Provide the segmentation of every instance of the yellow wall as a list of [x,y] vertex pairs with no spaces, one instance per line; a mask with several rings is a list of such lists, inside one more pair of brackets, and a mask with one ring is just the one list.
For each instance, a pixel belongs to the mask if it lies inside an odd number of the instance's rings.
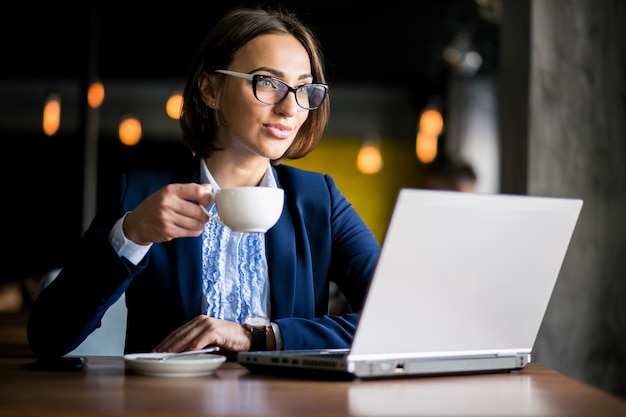
[[403,187],[417,188],[420,180],[420,166],[415,154],[414,142],[404,140],[382,139],[380,147],[383,163],[382,169],[377,174],[363,174],[358,171],[356,163],[358,152],[363,143],[363,139],[357,138],[337,138],[325,137],[311,154],[298,160],[285,161],[286,164],[304,169],[328,174],[333,177],[339,188],[348,199],[381,243],[384,235],[398,190]]

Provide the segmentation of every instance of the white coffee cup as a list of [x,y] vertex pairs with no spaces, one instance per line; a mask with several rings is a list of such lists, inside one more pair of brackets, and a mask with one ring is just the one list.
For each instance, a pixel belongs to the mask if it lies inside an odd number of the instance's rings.
[[282,212],[284,201],[284,193],[283,189],[271,187],[252,186],[248,187],[238,187],[219,189],[211,195],[216,204],[219,218],[212,216],[204,209],[207,215],[220,224],[228,227],[234,231],[251,233],[256,232],[267,232],[278,220]]

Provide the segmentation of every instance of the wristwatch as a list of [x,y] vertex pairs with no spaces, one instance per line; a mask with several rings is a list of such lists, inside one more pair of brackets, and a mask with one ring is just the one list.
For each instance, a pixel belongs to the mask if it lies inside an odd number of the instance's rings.
[[269,331],[270,333],[271,326],[269,318],[261,316],[254,316],[245,320],[243,325],[247,330],[251,332],[251,336],[252,338],[250,351],[263,351],[267,350],[268,343],[267,340]]

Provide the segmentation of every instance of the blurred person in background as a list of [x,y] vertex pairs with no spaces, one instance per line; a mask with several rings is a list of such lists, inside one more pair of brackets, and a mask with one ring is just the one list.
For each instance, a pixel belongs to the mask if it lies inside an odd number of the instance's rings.
[[473,166],[459,154],[449,153],[444,153],[439,156],[430,164],[426,167],[424,179],[424,189],[441,190],[465,192],[475,192],[478,178]]

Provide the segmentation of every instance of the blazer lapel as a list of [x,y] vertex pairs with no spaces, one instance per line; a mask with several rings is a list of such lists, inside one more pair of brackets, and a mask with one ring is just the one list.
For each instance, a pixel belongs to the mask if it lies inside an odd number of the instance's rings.
[[201,313],[201,305],[202,293],[201,288],[202,276],[201,265],[202,259],[201,255],[202,241],[202,236],[195,238],[185,238],[177,239],[175,247],[176,253],[179,288],[186,317],[189,320]]
[[[201,313],[201,308],[202,292],[201,288],[202,282],[202,272],[201,270],[202,258],[201,252],[202,248],[202,234],[198,237],[194,238],[180,238],[175,240],[175,251],[179,288],[181,296],[181,302],[188,320],[190,320]],[[181,183],[192,181],[190,182],[200,183],[200,159],[194,157],[193,161],[193,169],[189,171],[182,171],[174,180]]]
[[266,235],[266,253],[268,265],[268,271],[270,288],[271,318],[289,317],[294,314],[296,296],[295,292],[296,288],[294,277],[297,276],[296,271],[295,255],[296,251],[294,233],[289,216],[288,210],[284,210],[277,224],[270,229]]
[[[295,313],[296,291],[296,282],[294,278],[298,275],[296,269],[296,244],[295,233],[289,205],[290,199],[285,197],[285,203],[282,214],[278,221],[266,234],[266,253],[270,288],[271,318],[290,317]],[[280,188],[280,180],[274,167],[272,167],[277,184]]]

